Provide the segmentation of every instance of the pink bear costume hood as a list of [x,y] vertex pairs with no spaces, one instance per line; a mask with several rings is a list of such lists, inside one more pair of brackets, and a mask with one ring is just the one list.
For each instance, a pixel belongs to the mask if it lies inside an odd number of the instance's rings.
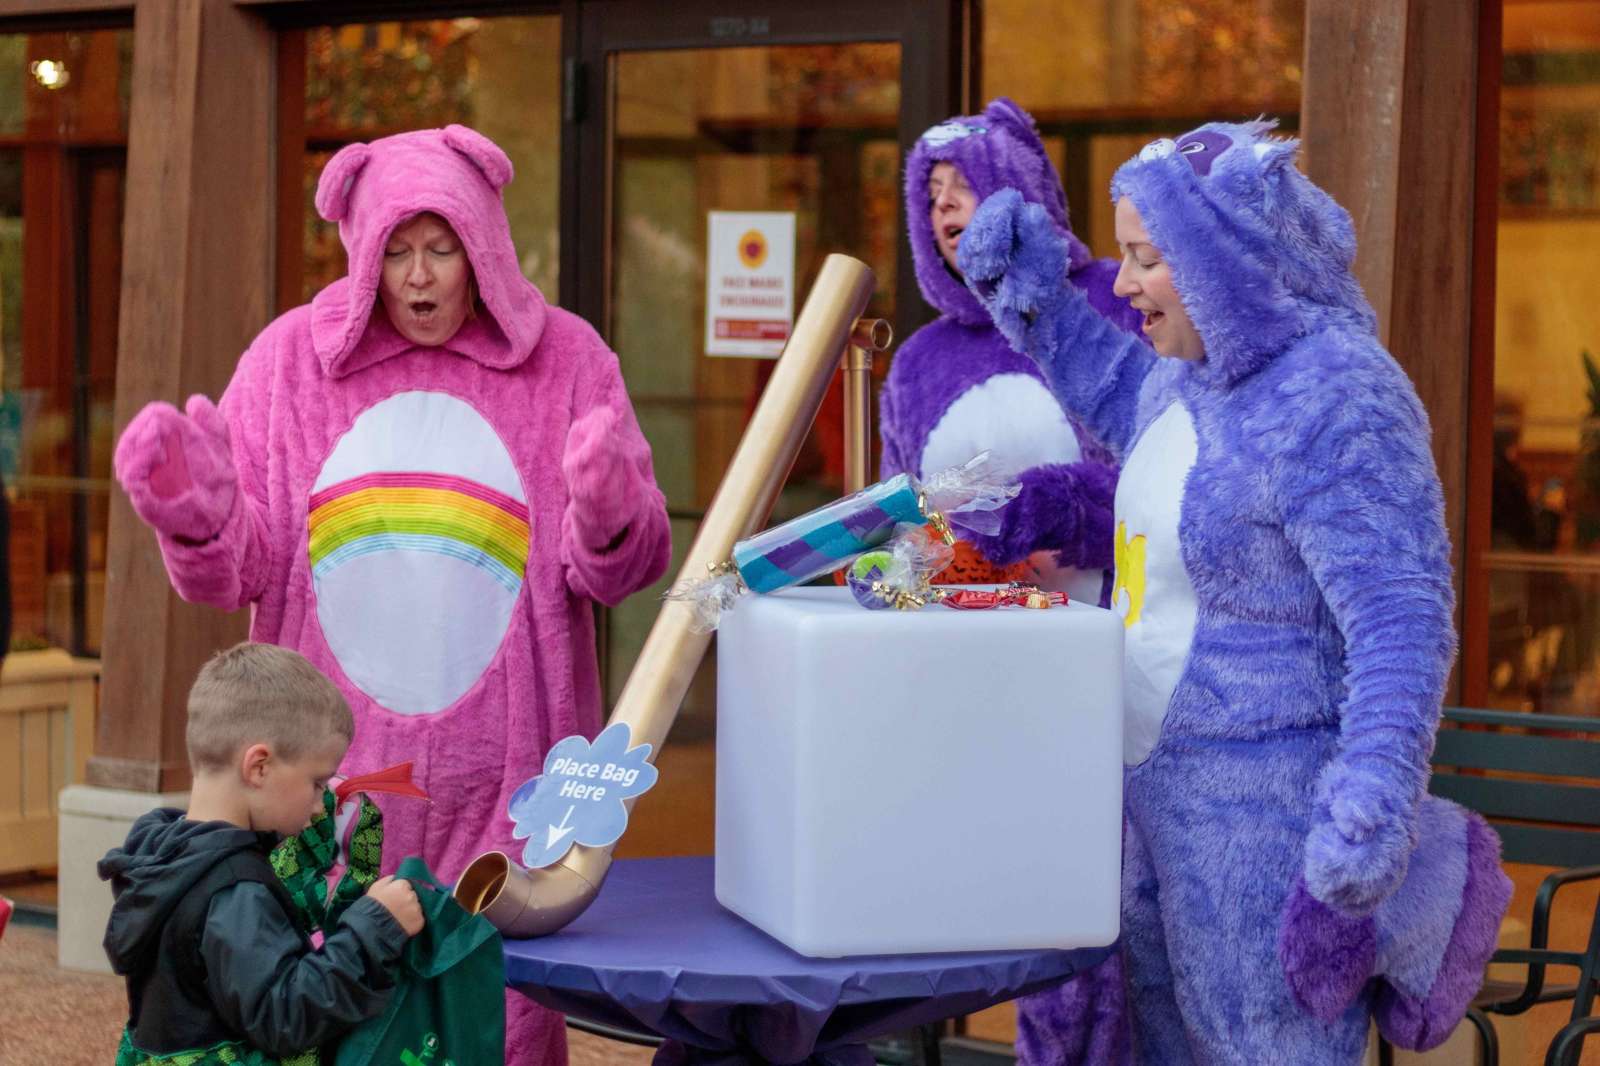
[[489,368],[516,368],[534,352],[544,330],[548,308],[539,290],[521,274],[500,192],[515,174],[508,156],[492,141],[468,127],[452,125],[440,130],[423,130],[347,146],[332,157],[320,177],[314,204],[323,218],[336,224],[349,261],[348,275],[324,288],[312,301],[311,332],[315,353],[330,377],[343,377],[412,347],[383,314],[374,314],[385,245],[391,232],[402,222],[427,211],[443,217],[463,241],[488,316],[478,315],[466,321],[448,346]]

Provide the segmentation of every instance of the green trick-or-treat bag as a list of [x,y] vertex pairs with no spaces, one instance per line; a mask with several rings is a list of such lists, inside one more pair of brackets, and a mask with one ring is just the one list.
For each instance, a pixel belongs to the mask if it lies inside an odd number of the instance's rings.
[[[504,1061],[504,961],[500,934],[483,916],[467,914],[419,857],[407,857],[395,874],[412,882],[425,917],[424,929],[408,941],[400,960],[396,987],[383,1014],[354,1028],[338,1046],[333,1066],[475,1066]],[[310,926],[327,931],[335,928],[344,910],[378,878],[382,847],[382,819],[378,807],[362,793],[352,818],[336,817],[336,809],[351,792],[347,781],[338,799],[329,792],[324,811],[301,836],[284,841],[272,856],[274,867]],[[359,781],[373,783],[373,790],[412,794],[376,783],[391,772],[382,771]],[[332,892],[328,891],[329,875],[342,858],[346,868]]]

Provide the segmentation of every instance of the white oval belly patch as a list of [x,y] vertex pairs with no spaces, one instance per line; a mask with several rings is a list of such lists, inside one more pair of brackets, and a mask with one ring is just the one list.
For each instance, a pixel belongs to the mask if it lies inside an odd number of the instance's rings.
[[487,421],[467,403],[444,393],[417,391],[397,394],[364,411],[337,443],[318,476],[308,508],[309,550],[318,620],[331,651],[350,680],[378,704],[403,715],[432,714],[448,708],[472,687],[496,656],[521,591],[530,545],[529,507],[509,452]]
[[1043,382],[1025,373],[996,374],[961,395],[949,406],[932,429],[921,453],[919,468],[925,475],[964,464],[985,450],[1001,468],[1017,471],[1045,463],[1075,463],[1083,458],[1076,434],[1063,411]]
[[1175,401],[1152,422],[1125,461],[1116,492],[1114,533],[1116,568],[1113,607],[1125,620],[1125,714],[1124,761],[1129,766],[1145,761],[1155,746],[1174,691],[1185,666],[1194,635],[1197,615],[1197,597],[1182,558],[1179,529],[1186,478],[1197,460],[1198,446],[1193,420],[1182,401]]

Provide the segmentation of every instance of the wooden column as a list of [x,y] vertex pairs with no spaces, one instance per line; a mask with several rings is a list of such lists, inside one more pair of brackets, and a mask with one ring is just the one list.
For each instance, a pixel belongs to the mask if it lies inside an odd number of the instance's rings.
[[[115,421],[119,432],[144,404],[160,398],[178,403],[195,391],[220,396],[243,349],[269,318],[273,283],[273,36],[263,21],[226,0],[139,0],[136,11]],[[117,490],[111,503],[101,714],[89,781],[96,786],[158,792],[189,787],[184,738],[186,692],[199,666],[212,651],[244,636],[246,619],[183,603],[172,593],[154,537]]]
[[1432,423],[1434,453],[1443,485],[1460,604],[1467,505],[1467,467],[1470,370],[1473,364],[1473,264],[1478,130],[1474,106],[1479,79],[1479,7],[1501,0],[1308,0],[1302,125],[1308,174],[1352,213],[1359,243],[1356,272],[1380,318],[1380,336],[1413,380]]

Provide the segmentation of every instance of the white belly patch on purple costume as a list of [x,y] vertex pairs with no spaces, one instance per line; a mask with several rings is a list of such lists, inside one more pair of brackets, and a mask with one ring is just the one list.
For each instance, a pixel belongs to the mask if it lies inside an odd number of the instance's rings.
[[[1046,464],[1073,464],[1084,458],[1077,434],[1057,401],[1041,381],[1029,374],[1012,372],[993,375],[957,397],[930,431],[920,457],[919,468],[925,475],[963,464],[985,450],[998,468],[1018,473],[1031,467]],[[1071,598],[1092,604],[1099,602],[1104,572],[1060,566],[1053,551],[1039,551],[1029,557],[1030,579],[1046,588],[1067,592]]]

